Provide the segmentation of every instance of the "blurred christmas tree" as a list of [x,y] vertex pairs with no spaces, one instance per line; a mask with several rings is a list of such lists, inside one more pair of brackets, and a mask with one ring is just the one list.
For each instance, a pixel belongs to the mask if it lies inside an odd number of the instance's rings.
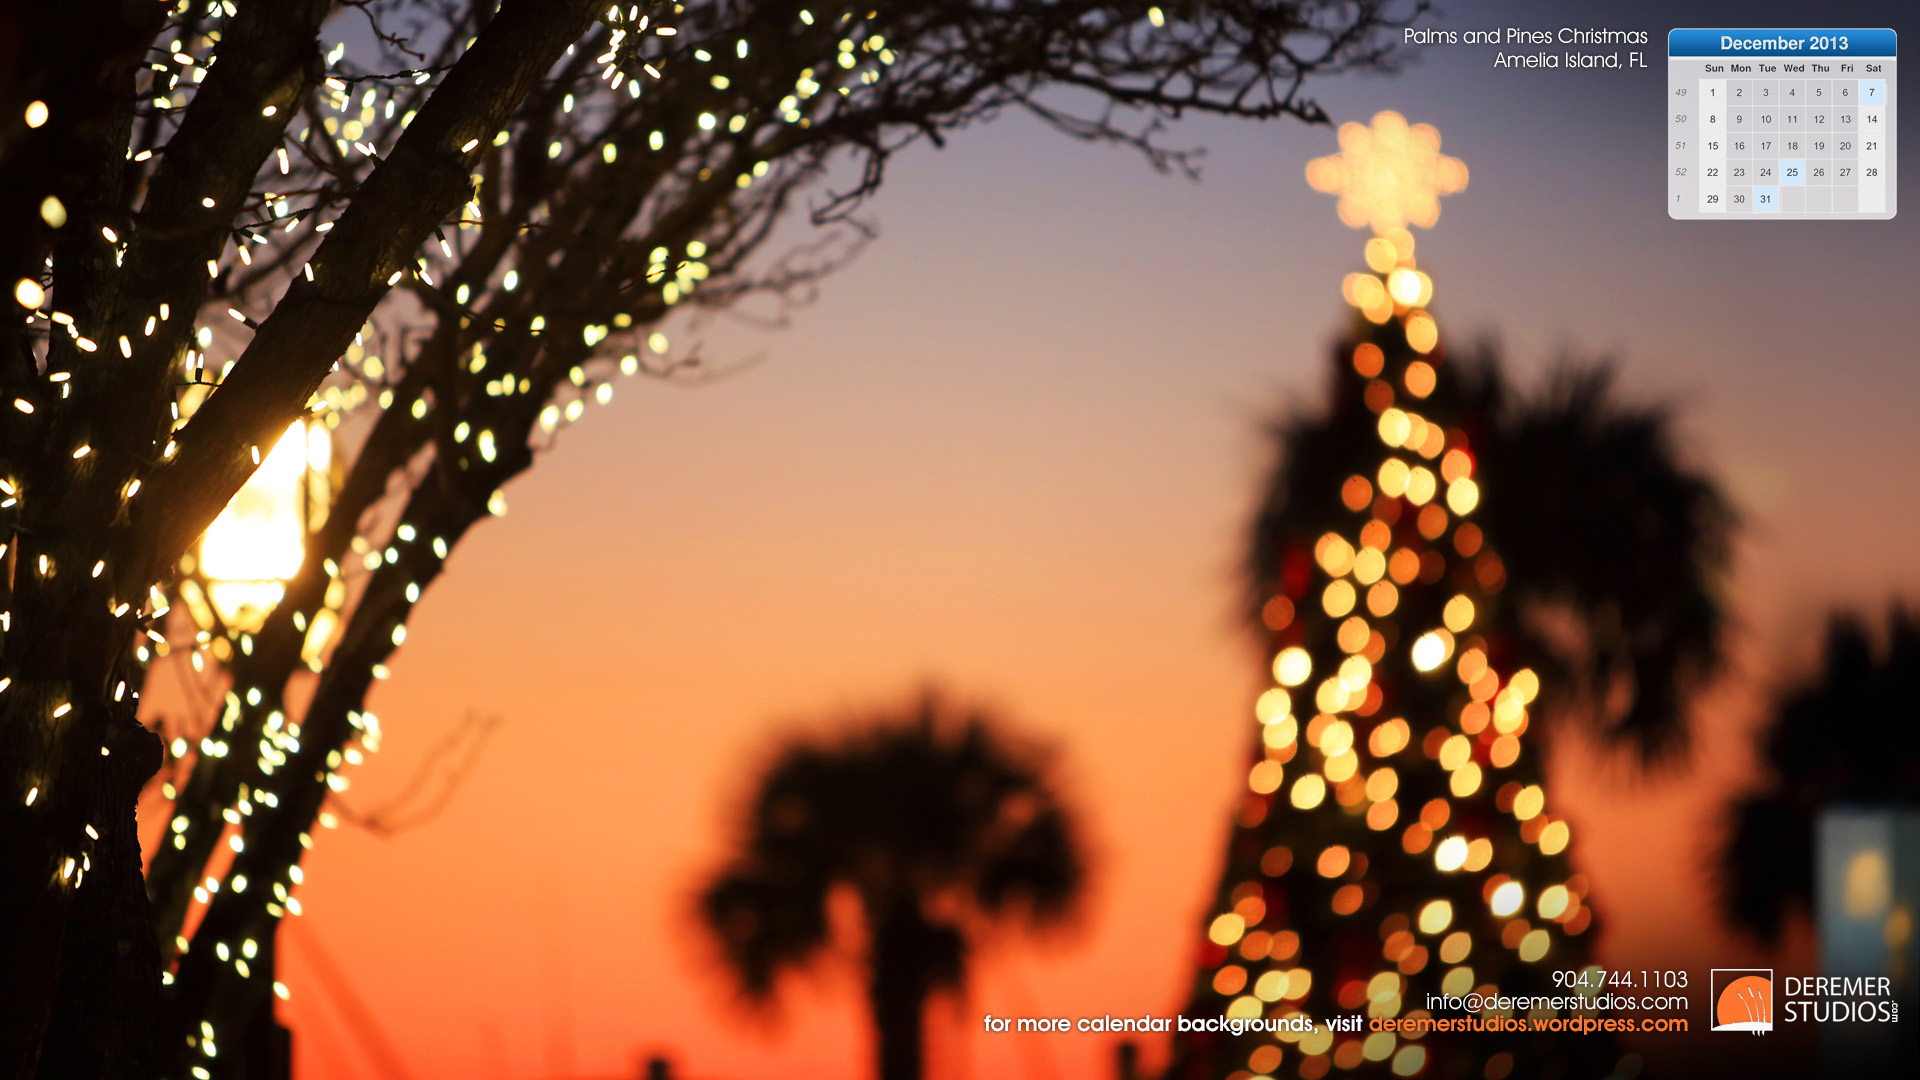
[[[1717,663],[1720,614],[1705,585],[1724,561],[1726,512],[1715,488],[1672,464],[1663,412],[1608,412],[1604,373],[1575,381],[1556,395],[1562,441],[1586,452],[1546,457],[1601,462],[1653,483],[1621,498],[1666,497],[1667,510],[1639,516],[1659,535],[1647,570],[1680,579],[1656,617],[1666,636],[1616,648],[1605,631],[1583,636],[1584,646],[1555,654],[1522,628],[1477,480],[1491,443],[1508,455],[1539,434],[1523,423],[1494,436],[1498,369],[1452,372],[1428,307],[1434,286],[1416,266],[1410,226],[1432,227],[1440,197],[1466,186],[1465,165],[1440,153],[1438,132],[1385,112],[1340,130],[1341,154],[1309,165],[1309,183],[1339,196],[1342,220],[1374,231],[1364,250],[1369,272],[1348,275],[1342,293],[1360,314],[1340,355],[1330,415],[1286,437],[1285,486],[1262,512],[1254,561],[1276,684],[1256,701],[1260,737],[1232,832],[1225,872],[1205,927],[1188,1015],[1251,1019],[1467,1015],[1461,1006],[1432,1010],[1429,995],[1566,995],[1604,990],[1590,961],[1588,882],[1569,865],[1570,828],[1548,802],[1534,721],[1543,681],[1530,662],[1556,676],[1579,674],[1600,699],[1617,678],[1640,679],[1621,708],[1589,712],[1611,734],[1630,736],[1647,752],[1678,743],[1675,701]],[[1549,1032],[1335,1032],[1323,1024],[1314,1030],[1182,1035],[1169,1074],[1173,1078],[1325,1077],[1333,1068],[1362,1074],[1476,1078],[1605,1076],[1617,1066],[1611,1039]],[[1578,570],[1545,575],[1577,606],[1587,599]],[[1604,620],[1627,642],[1643,612],[1615,608]],[[1487,1009],[1473,1015],[1524,1021],[1564,1014]],[[1696,600],[1693,620],[1673,616],[1682,599]],[[1515,525],[1533,543],[1542,530]]]

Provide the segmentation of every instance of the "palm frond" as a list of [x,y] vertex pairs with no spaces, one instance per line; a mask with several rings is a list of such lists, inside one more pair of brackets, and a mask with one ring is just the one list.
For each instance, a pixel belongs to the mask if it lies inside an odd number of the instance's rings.
[[[1727,618],[1721,597],[1736,516],[1716,480],[1682,460],[1669,406],[1624,402],[1616,387],[1616,368],[1608,362],[1566,360],[1538,393],[1524,397],[1511,388],[1498,349],[1489,344],[1442,362],[1450,369],[1425,408],[1460,418],[1461,434],[1476,457],[1484,497],[1477,520],[1505,562],[1506,596],[1501,615],[1522,661],[1541,670],[1549,697],[1542,703],[1549,718],[1584,717],[1606,740],[1634,747],[1644,764],[1671,759],[1687,745],[1687,701],[1722,667]],[[1341,503],[1341,485],[1377,447],[1376,417],[1356,390],[1350,343],[1334,349],[1328,411],[1296,410],[1270,427],[1276,457],[1251,526],[1245,569],[1248,615],[1258,629],[1264,604],[1286,590],[1288,575],[1307,575],[1313,538],[1352,519]],[[1360,334],[1391,354],[1407,347],[1389,328],[1364,328]]]
[[957,707],[929,690],[905,706],[854,717],[840,735],[794,739],[777,753],[750,798],[737,858],[704,890],[701,915],[748,994],[765,997],[782,970],[804,966],[828,943],[827,898],[834,887],[849,886],[860,896],[870,927],[888,927],[888,942],[952,942],[920,950],[925,975],[937,984],[960,979],[969,916],[1042,928],[1064,922],[1084,890],[1086,872],[1077,823],[1056,792],[1046,752],[1014,741],[1001,721],[985,710]]

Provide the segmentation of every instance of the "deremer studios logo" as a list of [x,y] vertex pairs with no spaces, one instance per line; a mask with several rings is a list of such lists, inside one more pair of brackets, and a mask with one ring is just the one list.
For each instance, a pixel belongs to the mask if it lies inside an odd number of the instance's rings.
[[1713,1014],[1712,1031],[1770,1032],[1773,1027],[1773,974],[1771,969],[1710,969],[1710,992]]
[[1787,976],[1780,980],[1782,993],[1776,998],[1774,972],[1770,969],[1710,969],[1710,995],[1713,1031],[1764,1033],[1773,1031],[1775,1023],[1899,1023],[1899,1004],[1893,997],[1890,978],[1878,976],[1846,977]]

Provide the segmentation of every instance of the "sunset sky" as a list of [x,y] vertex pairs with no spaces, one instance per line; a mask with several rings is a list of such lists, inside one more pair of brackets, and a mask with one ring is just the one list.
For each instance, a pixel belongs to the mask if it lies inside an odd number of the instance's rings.
[[[430,748],[468,716],[502,721],[470,779],[436,821],[389,839],[347,827],[320,835],[281,959],[302,1080],[380,1076],[318,970],[327,956],[379,1024],[408,1076],[492,1080],[632,1076],[638,1055],[659,1049],[695,1080],[870,1076],[868,1034],[851,965],[794,985],[777,1020],[750,1013],[730,997],[688,915],[692,893],[724,853],[736,809],[779,734],[902,697],[928,680],[1002,708],[1058,747],[1060,778],[1095,842],[1095,888],[1084,922],[1056,941],[986,943],[965,1003],[933,1014],[934,1080],[1111,1076],[1109,1037],[978,1035],[980,1014],[1171,1014],[1180,1003],[1243,770],[1262,662],[1235,622],[1235,561],[1267,454],[1260,426],[1279,412],[1318,405],[1325,350],[1343,323],[1340,277],[1360,267],[1361,240],[1302,179],[1306,160],[1335,150],[1331,129],[1184,121],[1168,138],[1209,149],[1201,183],[1156,174],[1126,151],[1078,144],[1014,115],[898,158],[870,212],[880,238],[779,331],[728,320],[668,327],[676,347],[753,367],[699,388],[628,380],[507,493],[511,512],[470,535],[420,608],[374,707],[388,736],[346,798],[374,810],[403,787]],[[1624,965],[1812,963],[1804,933],[1781,958],[1730,937],[1714,917],[1702,868],[1720,804],[1752,775],[1749,742],[1768,689],[1808,665],[1825,611],[1920,598],[1915,289],[1920,289],[1914,212],[1887,223],[1671,222],[1664,211],[1665,31],[1676,25],[1885,25],[1886,5],[1567,4],[1453,2],[1423,26],[1644,29],[1648,68],[1642,72],[1495,71],[1485,47],[1410,47],[1404,74],[1323,82],[1310,88],[1339,122],[1391,107],[1436,126],[1473,178],[1419,243],[1443,334],[1455,344],[1495,337],[1529,386],[1562,351],[1618,356],[1630,395],[1677,402],[1686,452],[1723,478],[1746,516],[1733,587],[1736,669],[1701,706],[1692,763],[1652,778],[1570,743],[1555,761],[1548,803],[1565,808],[1602,917],[1601,961]]]

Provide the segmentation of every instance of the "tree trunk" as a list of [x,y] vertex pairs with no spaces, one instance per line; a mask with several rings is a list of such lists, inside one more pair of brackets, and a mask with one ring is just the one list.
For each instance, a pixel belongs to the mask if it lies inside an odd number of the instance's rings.
[[930,989],[927,976],[926,937],[931,929],[911,905],[897,902],[874,922],[872,945],[870,999],[876,1033],[878,1080],[919,1080],[922,1074],[924,1005]]
[[920,912],[917,898],[909,896],[887,902],[878,913],[870,902],[867,909],[872,935],[869,996],[875,1026],[879,1080],[919,1080],[923,1071],[923,1036],[925,1003],[933,988],[958,982],[961,962],[961,940],[954,928],[929,923]]
[[[423,239],[467,197],[476,135],[495,131],[593,19],[592,0],[508,0],[365,182],[314,258],[312,279],[296,278],[220,387],[179,435],[173,456],[155,453],[169,426],[167,372],[192,319],[173,318],[168,341],[129,330],[116,349],[80,356],[68,336],[52,335],[46,369],[80,376],[49,391],[28,345],[9,341],[0,366],[6,396],[32,405],[0,429],[0,475],[8,480],[0,522],[0,610],[0,822],[0,1080],[152,1076],[161,967],[141,871],[134,815],[137,794],[159,763],[158,741],[135,722],[140,672],[129,653],[145,628],[148,593],[253,471],[253,449],[284,429]],[[143,54],[144,42],[78,68],[75,95],[44,94],[66,139],[107,166],[86,170],[61,197],[73,217],[53,250],[54,301],[103,343],[166,296],[127,282],[205,282],[172,269],[205,233],[224,244],[226,213],[244,194],[277,136],[259,107],[264,99],[285,105],[317,71],[313,31],[330,6],[247,4],[231,26],[225,56],[185,114],[177,152],[165,154],[135,222],[124,268],[98,240],[104,222],[126,230],[121,180],[132,115],[131,72]],[[0,266],[39,266],[48,237],[0,234]],[[32,187],[34,159],[0,145],[0,189]],[[255,71],[254,35],[288,47],[290,60]],[[166,200],[168,169],[189,174],[176,186],[199,198]],[[179,203],[199,230],[172,228],[171,203]],[[175,1016],[164,1026],[198,1030],[202,1016]],[[221,1031],[235,1052],[243,1044],[243,1023]],[[244,120],[249,138],[230,137],[226,122]],[[237,1074],[238,1053],[212,1071]],[[233,1010],[252,1016],[257,990]]]

